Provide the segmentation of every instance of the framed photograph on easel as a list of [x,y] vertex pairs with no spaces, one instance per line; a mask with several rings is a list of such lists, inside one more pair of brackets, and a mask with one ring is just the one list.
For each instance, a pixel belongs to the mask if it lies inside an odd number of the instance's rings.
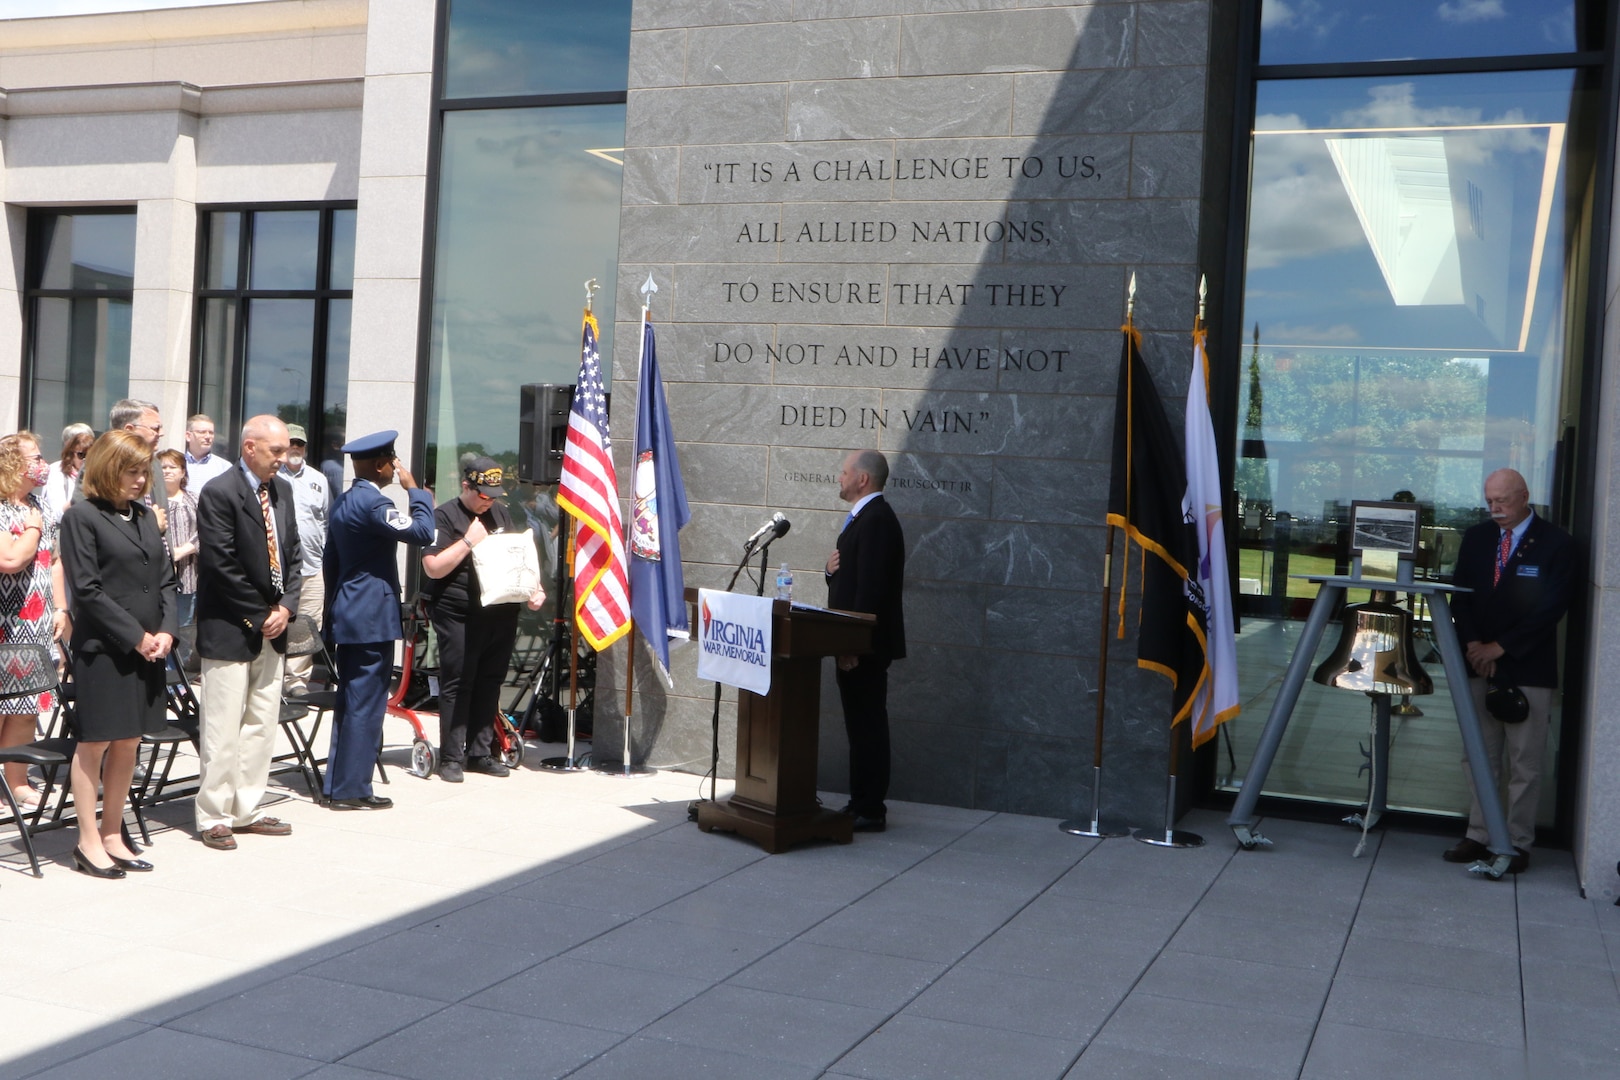
[[1415,556],[1419,546],[1420,504],[1411,502],[1386,502],[1354,501],[1351,506],[1351,555],[1357,557],[1369,552],[1394,553],[1400,557],[1409,559]]

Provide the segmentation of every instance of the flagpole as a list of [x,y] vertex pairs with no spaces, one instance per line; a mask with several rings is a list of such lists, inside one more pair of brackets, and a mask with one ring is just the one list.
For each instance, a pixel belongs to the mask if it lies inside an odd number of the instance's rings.
[[[1138,841],[1154,846],[1178,848],[1189,848],[1202,846],[1205,842],[1201,835],[1187,831],[1175,829],[1177,792],[1181,743],[1180,733],[1173,721],[1170,728],[1167,782],[1163,835],[1150,836],[1145,834],[1137,836]],[[1199,293],[1199,306],[1195,321],[1195,333],[1202,328],[1207,290],[1207,280],[1201,275]],[[1194,377],[1199,377],[1201,373],[1194,372]],[[1189,724],[1196,722],[1189,719]]]
[[[1092,803],[1089,823],[1075,818],[1060,823],[1061,830],[1072,835],[1094,838],[1106,838],[1127,835],[1129,828],[1113,824],[1104,828],[1100,819],[1100,801],[1105,726],[1112,578],[1115,531],[1111,523],[1105,526],[1104,576],[1100,617],[1098,682],[1094,729]],[[1133,272],[1128,289],[1126,321],[1128,327],[1133,326],[1135,286],[1135,276]]]
[[[566,772],[584,771],[587,767],[576,755],[576,722],[578,702],[578,656],[573,634],[567,634],[567,663],[569,679],[569,703],[566,713],[566,756],[541,759],[539,767],[547,771]],[[567,525],[561,532],[563,555],[558,567],[556,603],[559,611],[554,622],[554,655],[559,666],[558,674],[553,681],[556,686],[563,660],[561,654],[566,621],[565,604],[571,611],[569,580],[563,571],[572,565],[577,525],[572,516],[562,511],[559,522]]]
[[[559,536],[562,552],[557,575],[557,613],[554,623],[554,646],[561,646],[568,613],[572,612],[571,594],[572,570],[577,534],[577,520],[559,507]],[[565,756],[547,758],[540,761],[540,768],[548,771],[565,772],[584,771],[589,767],[576,756],[578,692],[578,654],[574,632],[567,635],[567,661],[569,676],[569,705],[567,711]],[[583,283],[585,295],[584,309],[587,316],[593,313],[594,294],[601,288],[594,276]]]
[[[624,778],[639,778],[654,775],[657,770],[647,765],[636,766],[633,762],[632,739],[634,663],[636,634],[636,625],[632,619],[627,636],[623,746],[621,766],[616,769],[604,766],[597,769],[601,774]],[[650,272],[640,291],[644,300],[641,314],[643,327],[650,320],[651,300],[658,288]],[[634,526],[634,512],[624,518],[624,548],[627,553],[631,550],[632,531]],[[626,595],[628,601],[631,584],[627,576]],[[648,389],[638,385],[638,396]],[[635,466],[632,461],[632,479]]]

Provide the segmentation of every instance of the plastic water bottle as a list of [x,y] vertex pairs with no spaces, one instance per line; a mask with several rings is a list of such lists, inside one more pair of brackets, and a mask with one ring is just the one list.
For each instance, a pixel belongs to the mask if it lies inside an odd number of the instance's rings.
[[780,600],[791,601],[793,579],[791,569],[785,561],[780,567],[776,576],[776,599]]

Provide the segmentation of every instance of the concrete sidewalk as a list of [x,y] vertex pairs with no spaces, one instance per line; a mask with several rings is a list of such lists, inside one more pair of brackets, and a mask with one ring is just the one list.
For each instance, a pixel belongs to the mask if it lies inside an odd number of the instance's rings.
[[0,842],[0,1077],[235,1080],[504,1077],[941,1080],[949,1078],[1274,1078],[1613,1077],[1620,1074],[1620,908],[1579,898],[1569,857],[1545,851],[1519,880],[1478,881],[1438,857],[1448,838],[1374,833],[1367,856],[1351,858],[1357,834],[1331,826],[1267,820],[1272,851],[1240,852],[1217,814],[1197,813],[1180,823],[1209,842],[1190,851],[1074,838],[1047,819],[893,803],[888,833],[771,856],[733,836],[701,833],[685,816],[698,779],[673,772],[637,780],[523,771],[505,780],[473,775],[460,787],[392,772],[393,811],[327,812],[289,788],[274,812],[296,826],[291,838],[242,837],[237,852],[208,851],[191,835],[189,800],[161,807],[149,874],[98,882],[68,869],[71,829],[39,838],[55,863],[31,879],[17,844]]

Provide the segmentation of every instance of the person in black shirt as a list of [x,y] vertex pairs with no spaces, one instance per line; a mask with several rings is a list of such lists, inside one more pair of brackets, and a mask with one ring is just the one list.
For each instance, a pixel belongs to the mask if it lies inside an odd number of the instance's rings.
[[[426,594],[439,649],[440,778],[458,784],[468,769],[494,776],[507,776],[509,769],[491,754],[500,688],[505,678],[516,638],[519,604],[513,603],[484,607],[471,551],[490,534],[513,528],[510,512],[500,498],[504,493],[502,467],[489,457],[479,457],[465,469],[459,495],[435,508],[435,540],[423,553],[423,570],[428,579]],[[544,603],[543,588],[528,600],[532,609]]]

